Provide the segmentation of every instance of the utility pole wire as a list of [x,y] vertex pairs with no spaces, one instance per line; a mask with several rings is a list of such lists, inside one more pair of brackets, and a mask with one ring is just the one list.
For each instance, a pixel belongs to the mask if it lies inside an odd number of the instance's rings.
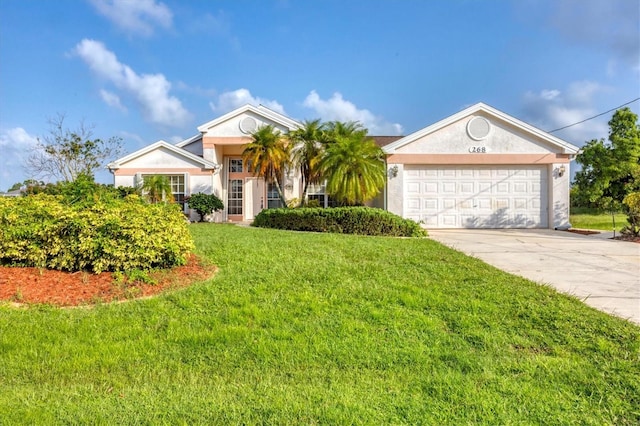
[[580,124],[598,117],[616,110],[622,107],[637,101],[640,100],[640,96],[630,101],[619,106],[604,112],[583,120],[566,126],[549,131],[546,133],[551,133],[571,127]]

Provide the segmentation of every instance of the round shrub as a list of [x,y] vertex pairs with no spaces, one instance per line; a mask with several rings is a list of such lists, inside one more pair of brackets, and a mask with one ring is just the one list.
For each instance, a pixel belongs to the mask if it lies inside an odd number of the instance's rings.
[[200,222],[204,221],[204,217],[209,214],[220,211],[224,208],[223,201],[214,194],[196,193],[186,198],[185,200],[188,204],[190,208],[194,209],[200,216]]
[[105,203],[100,201],[88,206],[69,205],[62,197],[43,194],[24,197],[0,198],[0,263],[72,271],[88,270],[97,273],[104,271],[119,271],[136,269],[165,268],[185,264],[189,253],[195,248],[179,204],[146,204],[137,194]]
[[427,235],[426,231],[417,223],[381,209],[365,207],[339,207],[331,208],[266,209],[260,212],[254,220],[253,226],[289,230],[319,232],[327,232],[364,235],[414,237],[423,237]]

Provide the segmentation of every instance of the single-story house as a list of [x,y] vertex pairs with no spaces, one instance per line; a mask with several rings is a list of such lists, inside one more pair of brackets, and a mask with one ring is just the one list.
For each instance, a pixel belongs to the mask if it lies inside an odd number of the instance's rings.
[[[570,162],[580,150],[575,146],[483,103],[479,103],[405,137],[373,137],[386,154],[387,182],[383,192],[372,204],[407,218],[422,222],[428,228],[569,228],[569,190]],[[215,216],[216,221],[251,221],[262,209],[279,206],[280,201],[272,185],[253,175],[242,161],[241,154],[253,131],[264,125],[271,125],[285,134],[302,126],[299,122],[262,106],[245,105],[198,127],[198,134],[174,145],[161,140],[107,165],[114,175],[114,186],[138,186],[145,175],[166,174],[171,182],[174,197],[193,220],[199,217],[183,202],[186,196],[199,192],[216,194],[224,203],[226,209]],[[284,178],[284,192],[287,199],[301,197],[302,183],[296,170],[291,170]],[[331,202],[322,185],[314,185],[308,196],[326,207]]]

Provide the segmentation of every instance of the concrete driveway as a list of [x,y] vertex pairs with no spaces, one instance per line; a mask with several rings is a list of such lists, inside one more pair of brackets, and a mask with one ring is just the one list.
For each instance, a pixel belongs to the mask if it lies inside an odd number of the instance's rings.
[[457,250],[480,259],[500,269],[535,281],[553,286],[559,291],[573,295],[593,307],[640,324],[640,244],[607,239],[607,234],[585,236],[568,232],[548,230],[455,230],[428,230],[431,238]]

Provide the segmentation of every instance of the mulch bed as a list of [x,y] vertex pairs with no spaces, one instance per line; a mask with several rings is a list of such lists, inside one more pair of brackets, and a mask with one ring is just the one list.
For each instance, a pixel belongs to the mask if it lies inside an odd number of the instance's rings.
[[105,272],[98,274],[87,272],[67,272],[29,267],[16,267],[0,266],[0,301],[7,301],[19,304],[48,304],[56,306],[71,306],[86,305],[153,296],[168,290],[180,288],[188,286],[194,282],[204,280],[213,276],[218,269],[214,266],[204,265],[195,255],[191,255],[186,265],[166,270],[153,271],[148,274],[154,283],[129,282],[121,280],[116,280],[111,272]]
[[570,232],[575,233],[583,235],[588,235],[599,234],[601,233],[597,231],[587,230],[577,229],[571,228],[567,231]]

